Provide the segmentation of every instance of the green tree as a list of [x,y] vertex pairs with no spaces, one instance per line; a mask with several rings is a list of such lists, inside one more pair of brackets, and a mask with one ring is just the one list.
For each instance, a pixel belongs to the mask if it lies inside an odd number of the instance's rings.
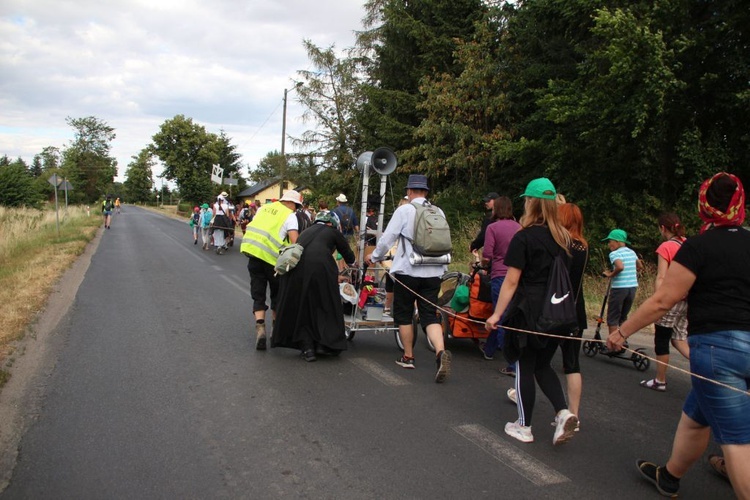
[[364,87],[365,100],[357,116],[361,129],[361,143],[370,147],[391,146],[397,153],[415,146],[414,130],[426,116],[419,106],[423,98],[418,89],[421,79],[444,73],[456,75],[461,71],[461,65],[454,58],[457,40],[467,40],[473,35],[475,22],[481,19],[485,7],[481,0],[377,0],[367,3],[368,13],[365,19],[367,31],[359,37],[360,51],[371,60],[363,62],[367,72],[367,81]]
[[297,72],[304,81],[295,88],[298,99],[306,108],[303,121],[315,123],[315,128],[304,132],[301,138],[293,140],[296,145],[307,151],[307,155],[313,155],[320,159],[320,165],[324,168],[334,168],[340,173],[351,170],[359,147],[359,133],[355,113],[362,99],[361,85],[357,77],[358,62],[352,57],[337,57],[333,46],[323,49],[315,45],[309,40],[304,40],[304,45],[313,69]]
[[14,161],[10,161],[7,156],[3,156],[0,160],[0,205],[10,207],[19,207],[24,206],[38,208],[43,201],[43,197],[36,187],[33,176],[31,175],[25,162],[20,158]]
[[106,122],[90,115],[84,118],[66,118],[66,123],[75,129],[73,141],[65,148],[62,154],[62,175],[70,181],[74,188],[73,195],[81,201],[92,202],[98,199],[112,188],[114,178],[117,174],[117,160],[110,155],[111,143],[116,137],[114,130]]
[[230,173],[239,173],[241,166],[236,149],[223,132],[220,136],[206,131],[205,127],[197,124],[183,115],[178,115],[162,124],[159,131],[153,137],[152,150],[164,165],[163,177],[169,180],[174,180],[182,197],[192,203],[198,203],[213,197],[214,193],[223,190],[223,186],[212,186],[211,177],[213,165],[217,164],[224,169],[224,177],[228,177]]
[[126,179],[124,183],[125,194],[127,201],[133,203],[150,201],[153,199],[151,194],[154,160],[150,148],[144,148],[138,154],[134,156],[125,173]]

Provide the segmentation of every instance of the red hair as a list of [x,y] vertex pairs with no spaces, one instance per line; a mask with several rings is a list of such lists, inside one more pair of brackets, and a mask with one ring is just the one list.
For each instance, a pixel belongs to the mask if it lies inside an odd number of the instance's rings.
[[579,207],[573,203],[565,203],[558,205],[558,213],[560,222],[569,232],[572,238],[581,242],[584,246],[588,247],[587,241],[583,235],[583,226],[584,222],[582,213]]

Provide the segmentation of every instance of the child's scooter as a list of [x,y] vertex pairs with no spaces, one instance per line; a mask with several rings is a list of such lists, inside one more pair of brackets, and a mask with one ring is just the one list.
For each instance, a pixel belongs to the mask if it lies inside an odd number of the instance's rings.
[[[602,342],[602,338],[600,333],[602,325],[605,321],[604,314],[613,280],[609,279],[600,313],[595,319],[597,324],[593,341],[588,340],[583,342],[583,350],[585,355],[589,357],[593,357],[599,354],[605,355],[610,358],[614,358],[630,360],[638,371],[644,371],[648,369],[650,365],[650,360],[642,355],[646,353],[643,348],[637,348],[632,354],[628,354],[624,348],[618,351],[611,351],[607,348],[606,343]],[[628,347],[627,342],[624,347]]]

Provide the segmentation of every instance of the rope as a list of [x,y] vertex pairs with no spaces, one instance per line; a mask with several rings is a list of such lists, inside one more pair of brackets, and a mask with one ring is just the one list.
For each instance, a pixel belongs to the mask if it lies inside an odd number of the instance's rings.
[[[750,391],[745,391],[716,380],[699,375],[692,372],[661,361],[629,348],[623,346],[622,351],[618,352],[628,351],[649,360],[666,366],[677,371],[707,382],[720,386],[750,397]],[[606,345],[606,341],[599,339],[587,339],[575,337],[564,336],[516,328],[505,326],[501,327],[506,330],[512,330],[517,332],[564,340],[573,340],[594,342]],[[393,274],[388,273],[392,279],[421,300],[428,304],[437,308],[438,310],[455,318],[459,317],[455,312],[441,307],[437,304],[431,302],[411,289],[402,282]],[[473,319],[466,317],[460,317],[460,321],[476,323],[484,326],[486,322]]]

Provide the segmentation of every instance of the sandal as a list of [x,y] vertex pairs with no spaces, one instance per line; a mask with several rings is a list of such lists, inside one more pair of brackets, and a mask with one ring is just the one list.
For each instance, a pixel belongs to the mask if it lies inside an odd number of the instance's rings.
[[646,388],[662,392],[666,391],[666,382],[659,382],[655,379],[648,380],[643,380],[640,382],[640,386]]
[[726,467],[725,459],[721,456],[714,454],[708,455],[708,462],[711,467],[717,474],[726,479],[729,479],[727,474]]
[[502,367],[499,371],[503,374],[511,377],[515,377],[516,375],[515,368],[512,366],[508,366],[503,368]]

